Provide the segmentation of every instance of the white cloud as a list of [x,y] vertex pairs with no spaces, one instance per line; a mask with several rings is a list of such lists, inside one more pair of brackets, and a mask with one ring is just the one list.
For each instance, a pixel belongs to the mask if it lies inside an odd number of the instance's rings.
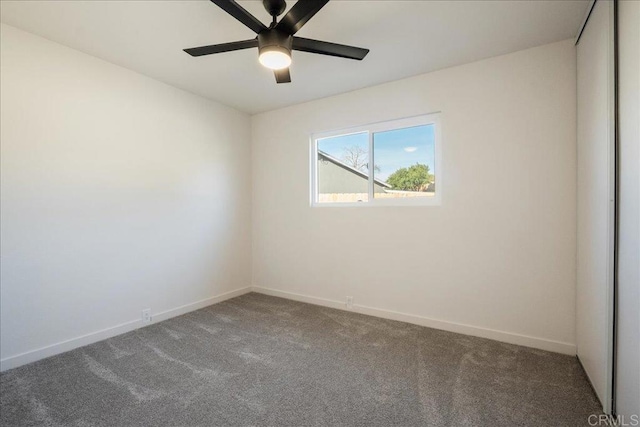
[[419,147],[409,146],[407,147],[405,147],[404,150],[405,151],[409,153],[415,152],[418,148]]

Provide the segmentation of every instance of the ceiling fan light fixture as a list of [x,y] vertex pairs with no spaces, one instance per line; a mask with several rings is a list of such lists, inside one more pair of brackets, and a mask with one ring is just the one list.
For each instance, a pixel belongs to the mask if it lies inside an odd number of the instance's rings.
[[291,51],[281,46],[270,45],[260,49],[259,58],[259,62],[265,67],[274,70],[279,70],[287,68],[291,65]]
[[238,4],[236,0],[210,0],[257,35],[254,39],[183,49],[186,53],[194,57],[259,47],[259,62],[264,66],[272,70],[277,83],[291,83],[291,77],[289,67],[292,62],[292,50],[357,60],[363,60],[370,50],[361,48],[294,36],[315,14],[331,0],[298,0],[280,20],[276,18],[286,11],[286,0],[262,0],[263,6],[272,18],[272,22],[268,27]]

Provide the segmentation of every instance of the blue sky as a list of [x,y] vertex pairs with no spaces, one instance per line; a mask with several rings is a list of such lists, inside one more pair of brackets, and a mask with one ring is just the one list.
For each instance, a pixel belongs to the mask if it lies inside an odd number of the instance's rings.
[[[380,172],[375,172],[375,178],[385,180],[399,168],[411,166],[417,163],[427,164],[433,174],[435,161],[434,138],[434,125],[424,125],[415,127],[382,132],[374,133],[374,154],[375,164],[380,168]],[[360,133],[323,139],[318,141],[318,148],[336,158],[343,160],[345,153],[345,148],[357,146],[368,152],[368,138],[367,133]]]

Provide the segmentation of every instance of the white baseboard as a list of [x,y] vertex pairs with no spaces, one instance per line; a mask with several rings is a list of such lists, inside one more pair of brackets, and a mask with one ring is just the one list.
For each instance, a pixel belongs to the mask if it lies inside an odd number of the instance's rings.
[[[343,302],[260,287],[246,287],[203,300],[188,304],[166,311],[153,314],[153,324],[165,320],[221,302],[253,291],[259,293],[337,309],[345,310],[387,319],[401,321],[422,326],[479,337],[491,339],[498,341],[570,355],[576,355],[576,346],[572,344],[467,325],[433,319],[425,317],[358,305],[354,305],[352,309],[348,310]],[[125,333],[148,325],[138,319],[41,348],[23,353],[0,360],[0,371],[4,371],[30,363]]]
[[568,343],[484,328],[451,322],[433,319],[421,316],[396,312],[388,310],[369,307],[354,304],[352,309],[347,309],[346,304],[342,302],[267,288],[253,286],[252,291],[254,292],[337,309],[355,312],[372,316],[414,324],[441,330],[485,338],[507,343],[575,356],[576,352],[575,344]]
[[224,293],[220,295],[209,298],[161,312],[152,314],[153,321],[148,324],[143,324],[141,319],[126,322],[119,325],[108,328],[41,348],[5,358],[0,361],[0,371],[3,371],[14,368],[62,353],[119,335],[146,326],[215,304],[247,293],[251,292],[251,286],[240,289]]

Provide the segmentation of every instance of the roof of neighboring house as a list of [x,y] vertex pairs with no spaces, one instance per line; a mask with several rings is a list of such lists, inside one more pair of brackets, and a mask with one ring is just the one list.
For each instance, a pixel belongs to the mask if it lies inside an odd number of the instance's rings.
[[[318,155],[319,159],[323,159],[329,161],[342,168],[363,178],[367,180],[369,175],[357,169],[350,166],[330,155],[325,152],[318,150]],[[387,188],[391,188],[391,185],[383,181],[374,178],[374,182],[378,185]]]

